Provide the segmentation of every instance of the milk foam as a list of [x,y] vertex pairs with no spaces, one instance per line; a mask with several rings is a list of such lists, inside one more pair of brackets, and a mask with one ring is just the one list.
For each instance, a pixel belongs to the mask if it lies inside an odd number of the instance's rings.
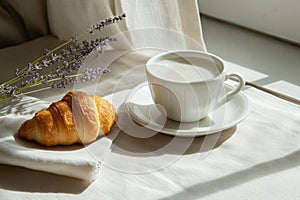
[[213,78],[219,75],[219,69],[211,62],[205,62],[201,61],[201,63],[197,62],[196,58],[192,60],[190,58],[187,62],[187,60],[182,58],[177,58],[170,60],[171,59],[161,60],[152,64],[150,68],[147,69],[155,76],[165,80],[184,82],[191,82],[208,80]]

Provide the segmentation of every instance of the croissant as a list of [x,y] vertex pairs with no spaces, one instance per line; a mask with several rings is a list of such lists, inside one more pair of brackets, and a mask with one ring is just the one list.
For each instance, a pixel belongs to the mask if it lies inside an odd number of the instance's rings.
[[20,137],[29,140],[33,140],[40,144],[47,146],[64,145],[71,145],[77,143],[90,143],[96,140],[98,136],[108,135],[113,125],[116,123],[117,113],[112,104],[106,100],[98,96],[92,96],[80,91],[70,91],[59,101],[51,104],[47,109],[37,112],[33,118],[24,122],[19,129],[18,133]]

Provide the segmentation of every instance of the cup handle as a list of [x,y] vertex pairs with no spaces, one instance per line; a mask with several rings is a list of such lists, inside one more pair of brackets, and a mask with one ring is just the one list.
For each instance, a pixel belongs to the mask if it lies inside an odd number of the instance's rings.
[[239,84],[236,88],[233,89],[226,93],[226,94],[222,99],[218,101],[217,106],[218,107],[222,105],[228,101],[236,94],[242,90],[242,89],[245,85],[245,81],[242,75],[238,73],[230,73],[226,75],[225,80],[225,81],[229,79],[231,77],[236,78],[238,80]]

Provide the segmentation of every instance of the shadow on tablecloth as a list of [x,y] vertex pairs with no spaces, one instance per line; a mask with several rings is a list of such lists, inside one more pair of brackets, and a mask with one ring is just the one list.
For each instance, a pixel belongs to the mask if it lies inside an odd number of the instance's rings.
[[53,174],[19,167],[4,165],[0,164],[0,188],[7,190],[37,193],[62,193],[79,194],[83,192],[91,184],[89,181],[63,176]]

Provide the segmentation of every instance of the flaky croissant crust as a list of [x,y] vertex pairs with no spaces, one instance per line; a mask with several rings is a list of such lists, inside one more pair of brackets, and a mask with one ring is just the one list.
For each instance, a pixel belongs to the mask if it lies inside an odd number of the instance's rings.
[[107,134],[110,132],[111,128],[116,122],[117,113],[111,103],[104,99],[98,96],[92,96],[80,91],[70,91],[59,101],[52,103],[47,109],[37,112],[33,118],[24,122],[17,133],[23,138],[29,140],[34,140],[39,143],[46,146],[65,145],[71,145],[75,143],[89,143],[95,141],[98,136],[102,136]]

